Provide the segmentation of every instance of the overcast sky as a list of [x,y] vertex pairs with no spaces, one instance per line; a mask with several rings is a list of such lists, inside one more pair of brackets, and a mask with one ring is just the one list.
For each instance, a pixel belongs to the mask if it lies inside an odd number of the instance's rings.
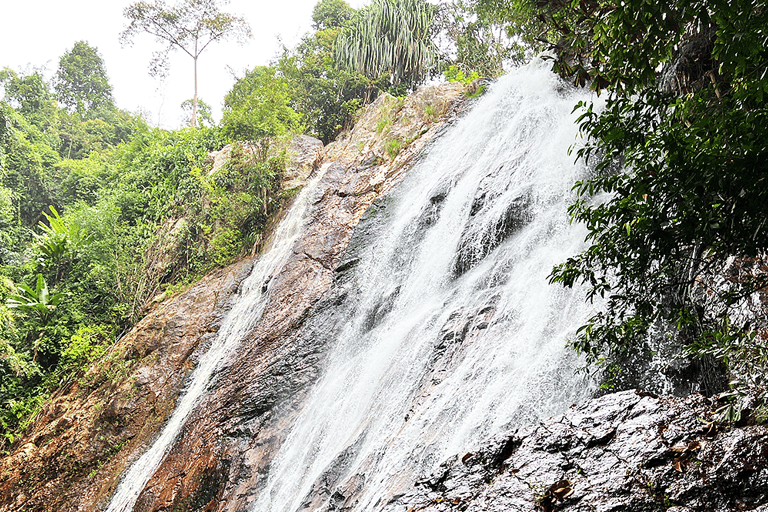
[[[132,47],[121,47],[118,36],[126,24],[122,11],[132,0],[0,0],[3,27],[0,31],[0,68],[9,67],[17,71],[44,67],[46,79],[56,72],[59,58],[80,39],[97,48],[105,63],[118,107],[131,111],[143,111],[152,124],[168,128],[178,128],[182,122],[180,104],[194,95],[193,60],[180,52],[174,52],[169,76],[162,84],[148,75],[148,66],[153,51],[161,48],[151,35],[138,35]],[[208,47],[199,60],[199,97],[213,107],[216,120],[220,119],[223,98],[234,82],[231,70],[239,76],[255,66],[267,64],[279,50],[278,35],[291,47],[310,29],[312,9],[318,0],[232,0],[221,10],[245,17],[253,30],[253,38],[242,47],[230,41]],[[365,0],[348,1],[354,8],[366,4]]]

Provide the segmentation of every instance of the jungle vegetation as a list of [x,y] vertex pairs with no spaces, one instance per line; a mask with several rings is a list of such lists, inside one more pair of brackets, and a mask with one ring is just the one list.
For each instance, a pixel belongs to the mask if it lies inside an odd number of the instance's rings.
[[[0,71],[0,386],[0,449],[7,449],[57,387],[75,378],[142,317],[153,298],[168,296],[212,270],[252,250],[269,219],[284,198],[278,184],[285,156],[269,149],[292,134],[308,133],[328,142],[353,125],[359,109],[382,92],[403,95],[431,78],[468,81],[480,76],[495,76],[547,49],[554,70],[577,87],[590,87],[607,102],[600,111],[591,104],[576,105],[585,142],[573,155],[595,166],[593,174],[576,184],[571,216],[588,227],[588,248],[552,270],[551,281],[568,286],[586,284],[586,300],[602,297],[606,306],[579,330],[571,345],[600,368],[618,368],[628,353],[647,351],[647,335],[660,321],[671,327],[670,342],[681,344],[693,356],[725,364],[734,389],[763,390],[768,349],[760,340],[766,325],[739,322],[737,311],[767,284],[764,259],[768,241],[768,188],[766,184],[768,31],[766,5],[761,0],[615,1],[599,0],[463,0],[437,5],[420,0],[374,0],[369,6],[354,10],[343,0],[320,0],[313,12],[313,27],[295,47],[284,47],[271,62],[244,73],[225,97],[223,120],[217,124],[197,94],[185,104],[191,126],[169,131],[151,127],[139,116],[116,107],[105,65],[96,49],[81,41],[63,53],[53,78],[39,72]],[[232,159],[219,173],[208,175],[207,155],[232,143]],[[151,11],[136,12],[132,19],[145,22]],[[149,30],[140,23],[130,35]],[[735,420],[739,407],[727,411]]]

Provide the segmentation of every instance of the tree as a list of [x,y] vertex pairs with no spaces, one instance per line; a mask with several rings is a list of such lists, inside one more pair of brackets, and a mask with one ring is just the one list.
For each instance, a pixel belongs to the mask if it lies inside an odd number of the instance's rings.
[[244,18],[221,12],[218,6],[227,4],[227,0],[182,0],[174,6],[167,6],[163,0],[157,0],[153,3],[140,1],[126,7],[123,12],[130,22],[121,34],[121,41],[130,44],[137,33],[147,33],[154,36],[158,42],[165,45],[164,49],[155,53],[150,68],[150,74],[162,77],[167,72],[169,52],[178,49],[190,56],[194,62],[194,88],[192,122],[196,127],[198,104],[198,94],[197,75],[198,59],[202,53],[212,43],[232,38],[241,43],[251,36],[250,27]]
[[342,26],[354,12],[343,1],[323,0],[316,5],[313,18],[316,26],[325,28],[306,34],[298,45],[292,49],[285,48],[275,64],[281,76],[286,80],[289,90],[290,104],[294,110],[302,116],[301,121],[308,131],[326,143],[331,142],[342,129],[350,128],[359,109],[388,85],[388,79],[375,82],[356,72],[338,68],[333,62],[333,50]]
[[13,191],[0,185],[0,265],[5,264],[6,254],[13,245],[13,238],[11,234],[11,229],[15,219],[15,213],[14,196]]
[[353,17],[355,11],[349,5],[345,0],[322,0],[317,3],[313,9],[313,28],[317,31],[342,27]]
[[271,67],[258,66],[236,82],[233,88],[225,97],[225,105],[222,122],[225,134],[232,139],[242,141],[254,141],[259,145],[262,160],[266,160],[270,144],[275,138],[288,132],[298,130],[298,115],[290,106],[290,91],[286,80],[278,75],[275,69]]
[[[537,54],[557,43],[564,34],[576,32],[580,32],[577,5],[571,6],[572,0],[466,0],[467,10],[476,14],[478,20],[484,24],[497,24],[503,26],[509,37],[517,39],[530,53]],[[567,20],[568,27],[564,27],[563,19]]]
[[[734,378],[747,382],[767,370],[762,359],[751,359],[734,373],[739,358],[755,349],[754,326],[734,321],[734,314],[755,291],[766,290],[768,279],[760,270],[768,250],[768,122],[768,82],[764,79],[768,56],[764,39],[768,29],[768,9],[755,0],[713,0],[658,2],[627,0],[621,9],[585,0],[573,4],[582,20],[579,36],[571,38],[570,57],[557,59],[557,70],[579,83],[591,80],[593,89],[609,89],[608,105],[600,112],[586,104],[579,122],[588,142],[578,152],[578,157],[596,164],[595,174],[575,185],[579,198],[569,209],[574,219],[587,224],[589,248],[555,268],[551,280],[570,286],[581,282],[588,286],[587,298],[605,296],[607,307],[582,326],[573,344],[593,361],[639,348],[652,325],[659,320],[678,327],[679,338],[699,354],[713,353],[728,360]],[[735,256],[740,268],[738,279],[723,281],[721,273]],[[664,64],[666,81],[657,82],[657,69]],[[577,32],[561,24],[564,32]]]
[[[14,98],[14,102],[19,106],[18,111],[6,103],[0,102],[0,107],[6,120],[9,132],[4,145],[5,154],[3,171],[0,175],[0,185],[13,191],[14,201],[17,205],[18,224],[31,228],[42,218],[41,213],[46,206],[52,204],[59,206],[51,186],[55,182],[54,167],[60,158],[53,147],[58,147],[58,134],[53,123],[57,121],[55,102],[48,96],[37,92],[44,92],[48,89],[37,87],[40,83],[36,74],[31,81],[22,80],[23,84],[31,83],[35,92]],[[20,112],[27,112],[30,118],[49,132],[43,133],[38,126],[32,123]]]
[[424,0],[374,0],[372,4],[358,12],[348,28],[343,29],[336,42],[334,59],[341,68],[358,72],[373,80],[385,75],[389,80],[393,87],[401,86],[407,89],[416,86],[424,80],[436,63],[436,49],[431,37],[435,12],[435,7]]
[[8,68],[4,68],[0,73],[0,84],[5,92],[5,99],[8,103],[13,108],[30,123],[43,133],[53,135],[58,123],[58,115],[56,103],[51,94],[49,86],[40,73],[35,71],[27,75],[20,75]]
[[112,89],[107,76],[104,63],[96,48],[89,46],[85,41],[77,41],[71,50],[67,52],[60,58],[58,71],[54,79],[54,87],[59,103],[68,109],[70,113],[77,112],[81,118],[93,118],[100,110],[111,110],[115,108],[112,93]]
[[527,54],[531,53],[528,46],[518,36],[510,37],[503,22],[496,16],[491,16],[480,10],[479,6],[469,1],[455,0],[450,3],[443,4],[436,14],[436,24],[438,28],[438,39],[441,52],[440,60],[443,66],[469,77],[475,72],[478,76],[489,77],[499,77],[504,71],[504,65],[509,63],[518,64],[523,62]]
[[0,102],[0,173],[2,173],[5,165],[6,147],[11,132],[10,121],[8,120],[10,107],[4,102]]

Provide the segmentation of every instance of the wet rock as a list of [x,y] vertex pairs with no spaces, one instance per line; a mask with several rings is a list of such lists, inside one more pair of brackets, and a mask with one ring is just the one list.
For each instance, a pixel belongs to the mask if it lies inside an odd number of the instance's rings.
[[[505,189],[504,184],[499,182],[499,177],[510,171],[505,169],[511,168],[514,173],[516,162],[511,161],[499,166],[497,170],[484,180],[479,186],[470,209],[470,217],[463,231],[453,270],[455,276],[460,276],[475,266],[500,245],[532,220],[532,205],[534,201],[530,190],[511,191]],[[513,198],[508,201],[499,202],[495,200],[502,194],[511,194]],[[493,206],[500,203],[509,205],[501,210]]]
[[563,416],[495,437],[473,452],[448,460],[430,477],[418,483],[413,490],[384,510],[477,511],[539,510],[552,511],[621,510],[627,512],[665,509],[682,511],[763,510],[768,502],[768,428],[761,426],[713,427],[714,402],[699,395],[682,398],[662,398],[633,390],[604,396],[572,409]]

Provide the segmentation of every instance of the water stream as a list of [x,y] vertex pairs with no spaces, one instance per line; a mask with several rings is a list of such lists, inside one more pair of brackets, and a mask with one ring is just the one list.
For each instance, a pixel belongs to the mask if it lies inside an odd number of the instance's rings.
[[395,498],[447,457],[470,450],[489,435],[559,413],[592,393],[592,386],[572,370],[581,363],[565,347],[567,339],[595,307],[583,303],[582,294],[546,284],[552,266],[581,250],[585,232],[569,223],[566,212],[574,182],[585,172],[566,151],[578,140],[573,105],[586,94],[572,90],[551,73],[549,64],[537,61],[498,80],[468,113],[431,145],[385,202],[377,202],[367,216],[377,226],[375,238],[356,250],[351,292],[337,310],[321,313],[336,315],[335,330],[326,334],[331,346],[322,374],[274,462],[252,508],[253,512],[290,512],[307,509],[383,510],[394,507]]
[[308,206],[316,200],[317,186],[323,174],[322,169],[307,184],[296,199],[289,213],[276,230],[269,251],[259,258],[248,277],[242,283],[239,298],[223,320],[217,335],[200,360],[177,401],[175,409],[159,436],[152,445],[124,474],[107,508],[106,512],[125,512],[132,509],[141,491],[162,462],[188,417],[213,384],[213,377],[236,350],[244,336],[249,333],[261,317],[268,300],[270,285],[264,286],[284,265],[303,227]]

